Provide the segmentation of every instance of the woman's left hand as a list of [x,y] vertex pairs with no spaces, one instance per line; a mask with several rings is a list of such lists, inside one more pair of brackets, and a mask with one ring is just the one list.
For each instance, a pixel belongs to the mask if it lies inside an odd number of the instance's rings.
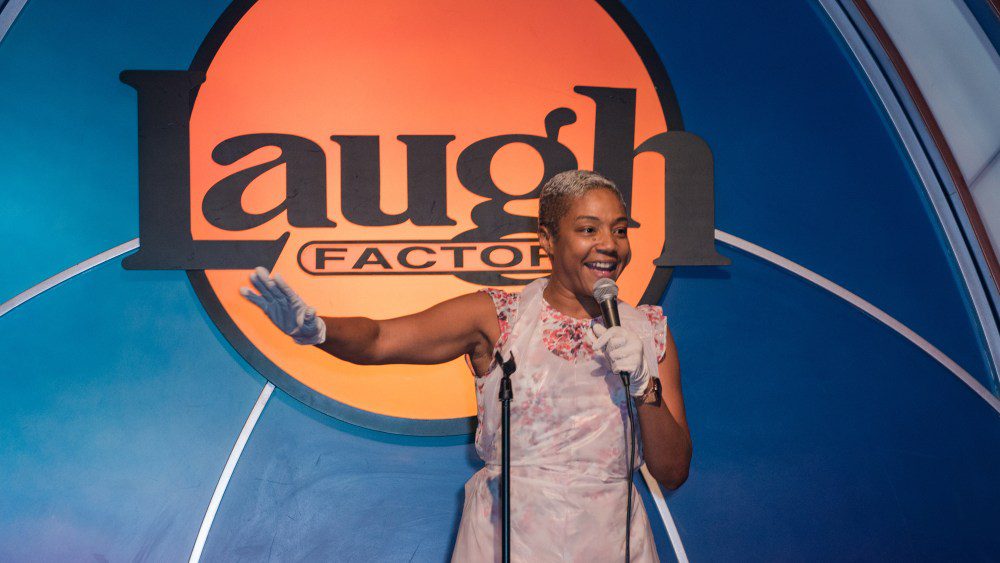
[[641,339],[633,332],[621,326],[607,328],[600,324],[595,324],[591,327],[597,340],[593,346],[603,349],[612,369],[616,373],[626,372],[629,376],[629,391],[632,396],[638,396],[644,393],[650,381],[651,376],[644,360],[644,352]]

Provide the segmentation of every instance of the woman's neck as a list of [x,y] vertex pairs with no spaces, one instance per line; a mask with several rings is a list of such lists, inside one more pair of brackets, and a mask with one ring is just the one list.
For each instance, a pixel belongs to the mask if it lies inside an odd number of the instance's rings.
[[549,282],[543,291],[543,297],[551,307],[568,316],[580,319],[589,319],[601,316],[601,309],[591,295],[579,296],[570,290],[556,278],[550,277]]

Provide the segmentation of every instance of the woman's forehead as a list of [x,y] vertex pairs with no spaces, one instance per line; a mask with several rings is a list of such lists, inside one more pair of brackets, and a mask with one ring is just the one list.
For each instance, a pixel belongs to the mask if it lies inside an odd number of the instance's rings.
[[619,199],[609,190],[597,188],[589,191],[571,200],[562,219],[575,220],[579,218],[593,218],[613,221],[626,218],[624,207]]

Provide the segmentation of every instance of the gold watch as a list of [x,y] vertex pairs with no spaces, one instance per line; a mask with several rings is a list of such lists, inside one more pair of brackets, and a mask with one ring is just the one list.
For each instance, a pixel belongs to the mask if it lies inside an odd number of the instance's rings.
[[641,405],[652,404],[659,404],[661,396],[662,388],[660,380],[656,377],[652,377],[644,393],[639,397],[637,402]]

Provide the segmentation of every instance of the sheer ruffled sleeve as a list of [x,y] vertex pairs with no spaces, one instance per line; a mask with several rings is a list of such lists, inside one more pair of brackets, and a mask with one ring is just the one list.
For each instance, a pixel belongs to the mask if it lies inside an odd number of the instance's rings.
[[636,309],[643,314],[651,324],[653,331],[654,346],[657,354],[657,361],[662,360],[665,354],[666,346],[667,319],[660,306],[650,305],[640,305]]
[[495,344],[496,349],[502,348],[507,341],[511,330],[511,324],[515,318],[520,294],[510,293],[499,289],[491,288],[486,288],[478,291],[484,292],[491,297],[495,306],[500,330],[500,335],[498,340]]

